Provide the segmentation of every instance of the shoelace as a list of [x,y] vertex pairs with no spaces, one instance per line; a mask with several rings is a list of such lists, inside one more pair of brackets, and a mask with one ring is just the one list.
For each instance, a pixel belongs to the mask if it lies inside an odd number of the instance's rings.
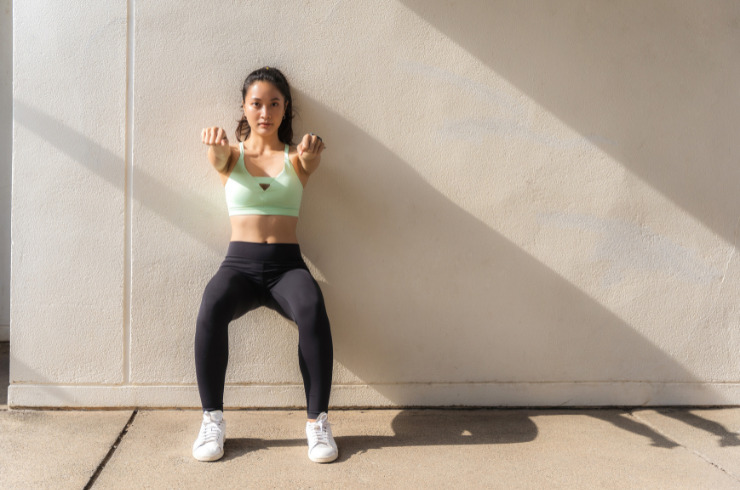
[[219,428],[217,423],[214,422],[204,423],[201,429],[200,439],[204,445],[209,442],[217,442],[219,438],[221,431]]
[[310,431],[311,441],[311,447],[319,443],[329,445],[328,437],[328,433],[327,429],[329,424],[328,421],[319,420],[311,425],[312,430]]

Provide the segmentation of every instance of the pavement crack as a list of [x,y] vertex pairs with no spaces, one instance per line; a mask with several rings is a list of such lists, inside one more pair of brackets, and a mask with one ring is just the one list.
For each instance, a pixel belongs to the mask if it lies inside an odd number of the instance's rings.
[[641,423],[645,424],[658,434],[675,443],[677,447],[680,447],[692,453],[738,482],[740,482],[740,478],[738,476],[719,465],[713,461],[709,457],[698,451],[690,448],[683,444],[679,441],[657,427],[639,416],[630,409],[629,414]]
[[84,490],[88,490],[92,488],[93,485],[104,468],[113,455],[123,438],[132,424],[134,419],[138,412],[138,409],[135,409],[121,431],[116,440],[100,463],[84,488]]

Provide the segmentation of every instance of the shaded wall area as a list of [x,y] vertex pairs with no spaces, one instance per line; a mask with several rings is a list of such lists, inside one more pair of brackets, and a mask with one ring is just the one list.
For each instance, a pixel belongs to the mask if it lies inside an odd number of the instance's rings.
[[[319,133],[327,144],[320,168],[305,189],[299,229],[302,250],[325,295],[334,337],[334,406],[736,404],[740,398],[738,272],[735,241],[740,207],[733,185],[738,144],[726,132],[740,121],[736,91],[740,62],[729,52],[724,65],[709,62],[701,53],[725,50],[738,39],[739,7],[720,2],[723,15],[696,11],[691,2],[644,4],[464,2],[451,11],[446,2],[385,1],[369,6],[338,2],[313,4],[302,9],[258,0],[247,7],[224,1],[196,7],[119,2],[114,9],[15,5],[16,42],[43,49],[19,48],[15,62],[14,123],[13,263],[10,404],[21,406],[198,406],[192,351],[196,317],[203,289],[223,258],[230,234],[221,182],[207,163],[198,135],[203,126],[222,125],[232,134],[239,116],[241,84],[250,70],[267,64],[284,70],[292,84],[296,109],[295,134]],[[301,406],[305,399],[296,356],[297,327],[264,308],[231,323],[226,406]],[[45,161],[41,177],[31,164]]]
[[9,341],[10,309],[10,261],[11,239],[10,233],[11,213],[11,170],[12,148],[12,25],[11,0],[1,0],[0,5],[0,341]]

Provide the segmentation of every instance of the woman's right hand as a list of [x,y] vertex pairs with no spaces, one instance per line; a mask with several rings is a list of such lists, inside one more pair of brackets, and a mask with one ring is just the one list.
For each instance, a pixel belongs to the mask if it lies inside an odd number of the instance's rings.
[[224,129],[220,127],[210,127],[203,129],[201,134],[202,138],[202,142],[210,146],[215,146],[226,147],[228,150],[228,138]]
[[209,146],[209,158],[216,169],[222,171],[230,156],[231,148],[230,149],[228,138],[224,129],[220,127],[211,127],[203,129],[201,134],[202,142]]

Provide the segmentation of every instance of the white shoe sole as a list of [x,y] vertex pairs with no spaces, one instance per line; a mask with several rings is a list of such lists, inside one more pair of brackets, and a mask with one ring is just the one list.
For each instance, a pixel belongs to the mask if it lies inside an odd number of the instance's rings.
[[217,454],[210,457],[198,457],[194,455],[192,456],[197,460],[203,462],[210,462],[218,460],[222,458],[224,454],[223,450],[220,454]]
[[338,454],[333,456],[321,458],[316,458],[312,457],[309,453],[309,459],[314,462],[319,463],[327,463],[335,461],[338,457]]

